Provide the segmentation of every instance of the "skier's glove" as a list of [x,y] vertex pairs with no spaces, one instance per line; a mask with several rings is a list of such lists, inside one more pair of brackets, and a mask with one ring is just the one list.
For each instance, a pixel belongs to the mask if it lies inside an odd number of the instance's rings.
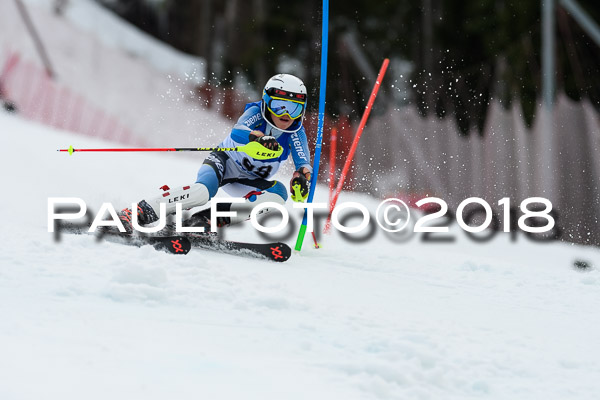
[[294,173],[292,178],[290,182],[290,187],[291,197],[293,201],[298,202],[305,202],[308,196],[309,192],[310,185],[309,181],[310,177],[310,173],[307,169],[303,167]]
[[[275,151],[279,149],[279,144],[275,138],[271,136],[261,136],[255,139],[255,141],[259,143],[268,150]],[[251,139],[253,135],[251,135]]]

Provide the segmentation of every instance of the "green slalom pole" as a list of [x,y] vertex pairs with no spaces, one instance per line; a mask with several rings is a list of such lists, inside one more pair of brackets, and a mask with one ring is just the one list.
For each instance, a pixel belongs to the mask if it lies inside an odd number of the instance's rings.
[[[310,189],[307,201],[310,204],[313,200],[314,194],[317,184],[317,180],[319,169],[322,141],[324,126],[325,107],[327,72],[328,33],[329,1],[323,0],[322,38],[321,63],[320,82],[319,108],[317,134],[314,159],[314,163]],[[300,228],[295,247],[295,251],[301,251],[307,228],[307,219],[308,211],[305,209],[303,220]]]

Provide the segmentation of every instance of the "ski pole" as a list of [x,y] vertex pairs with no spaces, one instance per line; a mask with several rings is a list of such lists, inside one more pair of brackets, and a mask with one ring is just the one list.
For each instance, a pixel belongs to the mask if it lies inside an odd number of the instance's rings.
[[227,148],[211,147],[185,148],[109,148],[87,149],[76,149],[71,146],[67,149],[59,149],[58,152],[67,152],[71,155],[75,152],[157,152],[180,151],[235,151],[245,153],[254,159],[263,160],[277,158],[283,153],[283,148],[279,146],[278,150],[270,150],[266,148],[259,143],[255,142],[251,142],[243,146]]

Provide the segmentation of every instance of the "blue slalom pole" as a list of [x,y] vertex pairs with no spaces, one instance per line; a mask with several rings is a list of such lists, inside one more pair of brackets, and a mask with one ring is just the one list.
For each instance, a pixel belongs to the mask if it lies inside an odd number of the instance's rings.
[[[328,35],[329,0],[323,0],[322,36],[320,83],[318,124],[314,158],[313,173],[311,179],[311,184],[307,201],[308,203],[312,203],[317,184],[322,144],[322,139],[324,127],[325,107],[327,72]],[[307,217],[308,213],[306,209],[304,215],[294,250],[301,251],[303,242],[307,227]]]

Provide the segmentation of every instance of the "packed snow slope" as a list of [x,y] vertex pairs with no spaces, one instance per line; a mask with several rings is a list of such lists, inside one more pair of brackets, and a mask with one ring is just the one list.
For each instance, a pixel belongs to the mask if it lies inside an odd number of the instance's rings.
[[[91,236],[63,236],[59,242],[47,230],[47,197],[80,197],[95,211],[103,201],[121,207],[155,192],[160,185],[192,183],[204,154],[193,160],[174,154],[57,153],[58,147],[104,147],[112,144],[47,129],[0,112],[3,223],[0,238],[0,396],[3,400],[32,399],[264,399],[596,399],[600,390],[600,274],[599,250],[557,243],[536,245],[520,235],[515,243],[500,235],[486,244],[473,243],[454,229],[455,244],[427,244],[415,236],[403,242],[389,240],[378,227],[371,239],[352,243],[337,234],[322,239],[323,249],[313,249],[308,238],[301,253],[282,264],[196,250],[185,256],[174,256],[146,247],[137,248],[95,241]],[[229,229],[225,237],[250,241],[263,240],[249,224]],[[366,196],[344,193],[339,201],[358,201],[373,211],[379,202]],[[596,267],[582,272],[571,266],[578,258]],[[316,200],[325,201],[326,190],[319,187]],[[300,214],[287,204],[296,226]],[[294,234],[286,241],[293,246]]]

